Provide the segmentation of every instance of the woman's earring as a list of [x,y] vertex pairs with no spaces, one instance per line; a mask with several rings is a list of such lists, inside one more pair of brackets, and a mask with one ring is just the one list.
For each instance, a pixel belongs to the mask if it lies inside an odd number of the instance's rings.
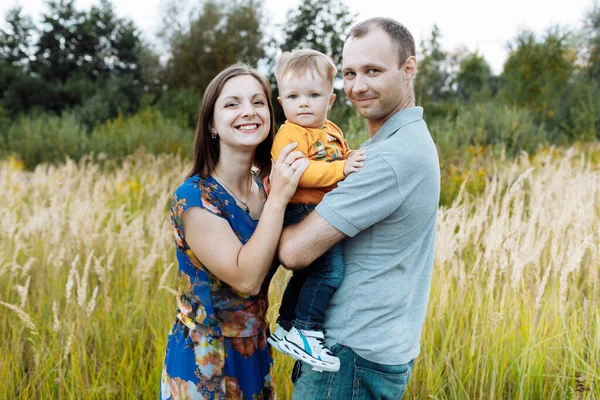
[[217,138],[217,134],[214,130],[210,129],[209,130],[210,134],[212,138],[212,139],[216,139]]

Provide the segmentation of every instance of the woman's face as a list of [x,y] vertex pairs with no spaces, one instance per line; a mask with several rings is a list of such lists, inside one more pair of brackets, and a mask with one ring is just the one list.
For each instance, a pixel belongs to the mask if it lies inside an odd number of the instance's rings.
[[216,101],[215,105],[212,128],[218,134],[221,146],[229,146],[233,148],[240,148],[257,147],[270,133],[270,114],[266,96],[261,84],[252,75],[242,75],[231,78],[227,81]]

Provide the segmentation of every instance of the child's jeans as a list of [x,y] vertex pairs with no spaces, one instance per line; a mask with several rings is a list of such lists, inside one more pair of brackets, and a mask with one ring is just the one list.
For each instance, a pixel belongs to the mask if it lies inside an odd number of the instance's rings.
[[[286,330],[290,330],[292,326],[305,330],[323,330],[325,315],[330,299],[341,283],[344,277],[344,264],[341,241],[318,258],[308,267],[294,272],[288,283],[283,295],[279,312],[278,324]],[[284,226],[297,223],[309,214],[317,206],[310,204],[289,204],[286,209],[284,221]]]

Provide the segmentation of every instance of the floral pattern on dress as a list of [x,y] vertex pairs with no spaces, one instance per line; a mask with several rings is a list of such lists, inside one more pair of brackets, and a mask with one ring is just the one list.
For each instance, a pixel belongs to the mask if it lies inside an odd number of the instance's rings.
[[[171,216],[180,274],[180,281],[177,299],[178,307],[175,321],[168,340],[161,380],[161,399],[274,399],[274,393],[270,373],[272,362],[270,348],[267,344],[267,331],[266,314],[268,306],[268,284],[274,273],[275,267],[265,280],[259,294],[252,296],[240,293],[211,273],[192,252],[185,240],[182,219],[183,214],[189,207],[200,207],[226,220],[243,244],[247,242],[256,228],[258,222],[238,206],[228,192],[211,177],[204,179],[194,175],[185,181],[173,195],[171,203]],[[254,178],[264,191],[262,183],[255,173]]]

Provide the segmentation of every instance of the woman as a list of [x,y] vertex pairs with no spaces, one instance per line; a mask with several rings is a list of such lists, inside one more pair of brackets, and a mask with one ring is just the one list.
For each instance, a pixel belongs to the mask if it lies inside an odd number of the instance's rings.
[[[179,309],[168,341],[161,382],[161,398],[241,399],[268,399],[274,396],[270,376],[271,357],[267,342],[267,327],[265,316],[268,306],[267,293],[269,282],[274,272],[274,257],[282,227],[285,207],[295,191],[300,177],[308,165],[300,152],[292,151],[296,144],[289,145],[276,162],[272,163],[269,153],[275,132],[269,82],[246,65],[235,65],[221,72],[207,87],[202,102],[195,139],[195,164],[188,178],[174,193],[171,205],[171,215],[180,270]],[[270,179],[270,192],[268,199],[262,182],[268,175]]]

